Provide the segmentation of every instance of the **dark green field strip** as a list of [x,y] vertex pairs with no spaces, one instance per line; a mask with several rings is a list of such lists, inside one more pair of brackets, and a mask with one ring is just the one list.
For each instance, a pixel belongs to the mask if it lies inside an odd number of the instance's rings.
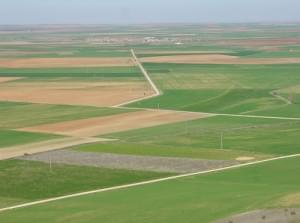
[[218,54],[227,55],[232,54],[234,53],[230,53],[216,52],[212,51],[204,52],[203,53],[195,51],[196,52],[189,51],[191,52],[186,52],[174,51],[174,53],[171,52],[167,53],[159,53],[159,51],[156,53],[139,53],[136,55],[140,58],[151,57],[171,56],[189,55],[203,55],[214,54]]
[[[64,53],[68,56],[72,56],[72,54],[68,55],[70,53],[76,53],[74,54],[83,53],[87,54],[89,53],[93,54],[94,53],[98,53],[108,56],[106,57],[123,56],[121,55],[131,56],[130,49],[129,47],[123,46],[105,45],[107,46],[90,46],[84,43],[76,44],[68,43],[70,44],[52,44],[48,42],[35,43],[31,44],[21,44],[19,45],[13,44],[14,40],[10,40],[11,44],[8,43],[3,46],[0,41],[1,51],[8,51],[17,52],[15,51],[34,53],[45,54],[49,54]],[[1,41],[5,41],[0,38]]]
[[[83,150],[98,151],[121,153],[126,153],[142,155],[163,155],[189,157],[194,156],[198,158],[211,158],[215,155],[215,159],[230,159],[247,154],[258,158],[265,155],[281,155],[299,153],[300,151],[298,140],[300,133],[300,121],[292,121],[248,118],[230,117],[219,117],[209,118],[154,127],[135,130],[108,135],[104,136],[122,140],[116,144],[96,146],[90,146],[82,147]],[[221,137],[223,133],[223,150],[220,149]]]
[[[129,52],[130,51],[103,51],[96,49],[79,49],[75,48],[65,49],[39,49],[33,48],[27,51],[20,51],[23,49],[18,49],[19,51],[12,53],[4,54],[6,53],[0,54],[0,58],[62,58],[69,57],[67,58],[86,57],[129,57],[131,56]],[[8,52],[12,49],[7,49]],[[45,51],[43,52],[39,52],[43,50]],[[6,49],[1,49],[4,50]]]
[[6,117],[0,119],[0,129],[3,128],[10,129],[19,128],[43,124],[82,119],[96,117],[105,116],[123,113],[130,112],[134,110],[111,108],[102,108],[82,106],[55,105],[36,104],[24,103],[4,102],[0,102],[0,117]]
[[204,43],[200,42],[198,43],[189,43],[182,45],[167,44],[157,45],[153,45],[137,44],[131,45],[131,49],[132,48],[138,51],[227,51],[232,52],[239,48],[232,46],[219,46],[213,43],[207,42]]
[[16,203],[35,200],[48,198],[70,194],[85,191],[120,185],[162,177],[168,176],[171,174],[163,173],[158,173],[138,171],[105,169],[82,166],[77,166],[57,164],[52,164],[51,170],[48,164],[30,161],[10,160],[6,161],[0,161],[0,176],[1,180],[0,185],[0,207],[3,207],[8,204],[8,201],[13,201]]
[[[280,160],[252,166],[201,176],[183,178],[149,185],[110,192],[96,194],[63,200],[16,210],[0,213],[0,220],[9,223],[21,222],[24,223],[40,222],[47,223],[53,222],[62,223],[69,220],[75,223],[101,222],[112,223],[123,223],[127,222],[136,223],[147,222],[166,223],[181,222],[192,223],[197,222],[206,223],[232,215],[262,208],[278,208],[286,206],[279,201],[287,195],[292,195],[300,192],[299,186],[300,182],[299,173],[299,158],[292,158],[284,160]],[[297,203],[292,206],[300,206]]]
[[207,51],[201,52],[194,50],[195,51],[184,52],[182,49],[182,52],[178,51],[171,52],[165,53],[161,53],[158,51],[157,53],[153,52],[149,53],[138,53],[137,56],[141,58],[146,57],[151,57],[170,56],[189,55],[204,55],[215,54],[226,55],[243,57],[248,56],[255,55],[259,53],[261,53],[261,51],[247,50],[241,50],[229,51],[228,49],[228,52],[224,51]]
[[285,58],[289,57],[294,58],[299,58],[300,56],[300,50],[298,48],[294,48],[292,45],[290,48],[286,49],[280,49],[276,51],[262,51],[258,53],[250,55],[248,55],[249,57],[260,58]]
[[13,77],[21,77],[42,78],[57,78],[61,77],[88,78],[102,77],[115,78],[131,78],[142,77],[142,75],[138,68],[134,67],[120,67],[98,68],[90,68],[64,68],[60,69],[56,68],[50,69],[49,68],[45,69],[12,69],[0,68],[0,76],[8,77],[6,76]]
[[0,149],[3,148],[13,146],[20,145],[28,143],[32,143],[41,141],[54,139],[60,137],[58,136],[53,135],[49,134],[33,133],[19,131],[9,130],[1,130],[0,128]]
[[[41,42],[37,43],[36,40],[30,38],[30,35],[27,41],[34,43],[30,44],[19,45],[9,44],[1,45],[1,51],[10,53],[8,55],[2,54],[0,57],[11,58],[45,58],[52,57],[56,58],[71,57],[130,57],[131,55],[130,51],[127,47],[109,45],[103,46],[96,46],[98,45],[91,46],[85,43],[79,44],[73,43],[75,44],[70,43],[60,44],[61,43],[54,44],[50,44],[47,40],[49,37],[49,33],[44,36],[46,41]],[[2,37],[4,36],[1,34],[0,40],[14,43],[12,37],[8,37],[5,41]],[[26,39],[22,38],[19,40],[14,41],[23,41]],[[56,37],[55,34],[51,36]]]

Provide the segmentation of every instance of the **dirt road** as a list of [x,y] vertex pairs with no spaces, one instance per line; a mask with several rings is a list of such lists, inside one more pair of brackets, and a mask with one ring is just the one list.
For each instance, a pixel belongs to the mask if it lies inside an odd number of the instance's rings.
[[61,149],[68,147],[84,144],[91,143],[99,142],[108,141],[107,139],[95,138],[79,138],[69,137],[67,138],[63,138],[52,140],[35,143],[30,144],[26,144],[18,146],[10,147],[1,149],[0,152],[0,160],[9,159],[17,157],[22,156],[25,154],[32,154],[44,152]]

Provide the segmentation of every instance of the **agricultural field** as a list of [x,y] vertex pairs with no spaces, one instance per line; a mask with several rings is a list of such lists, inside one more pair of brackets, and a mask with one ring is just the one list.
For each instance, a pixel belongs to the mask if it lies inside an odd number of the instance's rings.
[[298,91],[300,81],[298,73],[300,68],[299,64],[287,64],[263,65],[259,64],[255,65],[237,65],[219,64],[215,65],[199,64],[170,64],[146,63],[145,67],[163,92],[162,96],[133,104],[132,107],[143,107],[172,109],[189,111],[219,113],[236,114],[266,115],[271,116],[299,117],[300,109],[298,102],[300,97]]
[[64,25],[0,27],[0,222],[10,223],[49,222],[111,222],[115,223],[136,222],[190,222],[247,223],[250,217],[257,223],[263,218],[281,216],[288,218],[282,223],[296,223],[300,214],[299,162],[300,110],[300,24],[280,24],[276,25],[256,24],[187,25],[83,26]]
[[0,206],[2,208],[10,205],[32,201],[79,192],[108,187],[156,178],[169,176],[171,174],[165,173],[160,173],[141,171],[119,170],[77,166],[61,164],[53,164],[51,167],[47,164],[36,162],[17,160],[9,160],[0,162],[1,168],[0,175],[1,177],[1,181],[6,182],[1,184]]
[[100,221],[111,222],[145,222],[149,220],[157,222],[193,222],[197,221],[206,222],[211,222],[237,213],[266,208],[282,207],[286,208],[293,207],[300,207],[299,198],[299,158],[293,158],[288,160],[283,160],[227,171],[220,173],[178,179],[140,187],[132,188],[105,193],[96,194],[49,203],[17,210],[1,214],[0,217],[9,223],[21,221],[27,223],[35,221],[52,222],[64,222],[67,218],[75,222]]
[[[191,121],[135,130],[107,135],[102,136],[119,140],[113,143],[93,145],[85,145],[75,149],[87,151],[123,153],[127,154],[184,157],[210,159],[237,159],[246,155],[254,158],[258,158],[272,156],[293,154],[297,153],[298,140],[300,125],[300,121],[280,120],[249,118],[216,116],[208,118]],[[271,138],[276,134],[276,138]],[[221,135],[223,139],[221,144]]]

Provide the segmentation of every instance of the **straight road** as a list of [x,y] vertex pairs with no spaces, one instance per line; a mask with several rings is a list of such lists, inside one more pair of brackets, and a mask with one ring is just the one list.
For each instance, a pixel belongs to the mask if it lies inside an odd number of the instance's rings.
[[134,62],[139,68],[146,79],[150,85],[154,92],[154,94],[149,96],[133,100],[126,102],[112,107],[121,107],[127,105],[131,103],[137,102],[148,99],[162,95],[158,88],[152,80],[149,75],[145,68],[144,68],[142,64],[136,55],[135,51],[132,48],[131,50],[132,57],[134,61]]

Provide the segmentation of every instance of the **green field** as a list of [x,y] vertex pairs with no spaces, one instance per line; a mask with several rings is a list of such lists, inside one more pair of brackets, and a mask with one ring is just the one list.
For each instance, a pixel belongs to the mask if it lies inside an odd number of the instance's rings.
[[43,69],[39,68],[0,68],[0,76],[8,77],[6,76],[19,77],[24,77],[32,79],[45,79],[66,78],[79,79],[92,80],[90,81],[101,79],[109,79],[113,80],[133,78],[137,78],[142,77],[140,71],[135,67],[112,67],[96,68],[92,68],[86,67],[88,68],[47,68]]
[[[275,208],[288,206],[281,200],[286,196],[299,193],[299,158],[291,158],[248,167],[201,176],[189,177],[150,185],[104,193],[95,194],[81,197],[68,199],[61,201],[0,213],[0,220],[9,223],[18,222],[27,223],[38,222],[48,223],[52,222],[61,223],[66,222],[66,220],[76,223],[91,222],[110,222],[114,223],[129,222],[133,223],[148,222],[164,223],[171,222],[210,222],[230,215],[263,208]],[[299,200],[295,200],[294,203],[289,203],[295,207],[300,207]]]
[[18,145],[37,142],[47,140],[54,139],[59,136],[49,135],[51,134],[30,133],[22,131],[15,131],[14,129],[27,127],[44,124],[48,124],[58,122],[76,120],[118,114],[127,112],[131,112],[125,109],[103,108],[80,106],[56,105],[37,104],[8,102],[0,102],[0,117],[6,117],[0,119],[0,148],[8,147]]
[[10,130],[0,130],[0,149],[6,147],[25,144],[27,143],[31,143],[41,141],[53,139],[60,137],[58,136],[48,134],[34,133]]
[[66,121],[95,117],[111,115],[126,112],[130,112],[129,110],[112,108],[104,108],[81,106],[55,105],[37,104],[26,103],[4,102],[0,102],[0,117],[6,117],[0,120],[0,129],[4,128],[9,129],[27,127],[36,125]]
[[[97,136],[117,140],[110,142],[80,145],[70,148],[77,151],[145,156],[187,158],[211,160],[254,161],[299,153],[300,119],[300,64],[247,65],[142,63],[161,92],[161,96],[131,104],[126,108],[103,108],[86,106],[55,105],[0,101],[0,153],[2,148],[54,139],[61,136],[23,132],[22,128],[38,125],[112,115],[150,108],[213,113],[218,115],[207,118]],[[0,213],[0,223],[63,223],[67,222],[82,223],[102,222],[107,223],[207,223],[229,216],[259,209],[288,208],[300,208],[300,165],[300,157],[293,157],[214,173],[182,178],[151,184],[62,200]],[[217,54],[239,57],[243,59],[277,58],[299,58],[300,24],[206,24],[110,26],[28,26],[0,27],[0,60],[7,59],[86,57],[123,57],[130,58],[132,48],[139,58],[159,56]],[[0,209],[11,206],[53,197],[171,176],[171,173],[160,173],[79,166],[12,159],[0,162]],[[0,77],[24,77],[17,80],[0,84],[7,89],[18,86],[32,86],[40,84],[57,87],[56,83],[75,85],[82,83],[103,82],[129,84],[146,82],[138,67],[127,67],[37,68],[27,69],[19,68],[11,69],[0,67]],[[272,119],[249,117],[230,117],[225,114],[268,116],[278,116]],[[100,94],[103,86],[99,84]]]
[[57,164],[52,164],[51,170],[49,164],[31,161],[11,160],[6,161],[0,161],[0,174],[1,182],[6,182],[0,184],[0,207],[3,207],[15,204],[59,196],[90,190],[97,189],[152,179],[162,177],[168,176],[171,174],[163,173],[158,173],[138,171],[105,169],[92,167],[76,166]]
[[[154,156],[165,156],[184,157],[208,159],[234,159],[243,156],[247,156],[260,158],[264,157],[299,153],[299,145],[298,140],[300,132],[300,121],[279,120],[265,119],[216,116],[209,118],[154,127],[107,135],[103,136],[120,140],[116,142],[92,145],[86,145],[76,148],[81,151],[108,152],[122,154],[149,155]],[[223,135],[223,150],[221,147],[221,135]]]
[[[300,64],[268,65],[196,65],[174,64],[156,64],[146,63],[145,66],[151,76],[163,93],[163,95],[149,100],[132,104],[131,107],[137,107],[162,108],[180,110],[218,113],[247,114],[252,114],[276,116],[291,117],[300,117],[299,92],[300,79],[298,73],[300,69]],[[285,97],[293,103],[288,104],[284,101],[270,94],[275,91],[279,95]]]

